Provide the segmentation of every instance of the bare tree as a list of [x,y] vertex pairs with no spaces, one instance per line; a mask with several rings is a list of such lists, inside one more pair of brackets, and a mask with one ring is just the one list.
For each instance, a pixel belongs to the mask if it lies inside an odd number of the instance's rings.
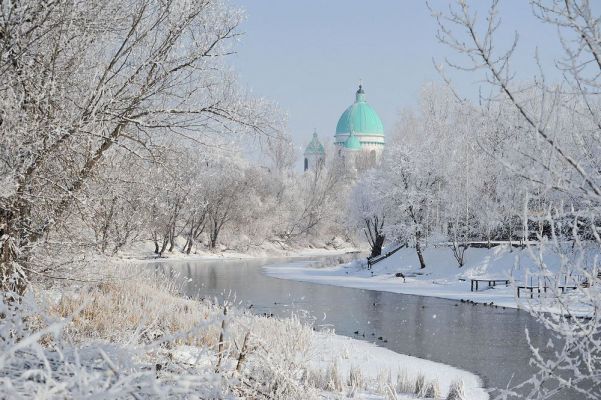
[[145,0],[80,2],[24,0],[5,3],[0,7],[0,147],[1,156],[0,173],[5,189],[0,198],[0,285],[3,290],[22,292],[26,286],[27,277],[35,272],[31,259],[34,250],[59,226],[65,227],[74,205],[85,206],[79,201],[82,191],[98,171],[101,162],[112,150],[149,151],[166,137],[175,135],[200,142],[215,134],[234,133],[244,130],[266,132],[272,127],[270,114],[260,102],[248,99],[237,90],[233,78],[223,69],[221,59],[232,52],[231,44],[237,36],[241,17],[239,11],[226,7],[221,1]]
[[[601,45],[601,21],[591,2],[584,0],[550,1],[532,0],[533,13],[544,23],[552,25],[557,29],[565,57],[556,63],[564,80],[560,83],[548,82],[539,62],[540,74],[532,85],[517,84],[510,66],[518,36],[508,49],[499,51],[495,41],[500,24],[498,0],[493,2],[482,20],[466,1],[459,1],[444,13],[433,12],[439,24],[439,39],[464,56],[467,62],[452,65],[466,71],[486,71],[487,82],[500,90],[502,98],[491,99],[509,104],[517,117],[512,129],[523,135],[522,146],[517,146],[512,163],[517,175],[525,178],[533,187],[524,206],[524,229],[527,235],[536,237],[539,245],[529,247],[533,258],[538,261],[540,277],[551,281],[553,295],[557,300],[558,314],[545,314],[543,306],[532,310],[533,314],[559,338],[551,355],[546,358],[534,345],[531,363],[540,370],[515,389],[501,391],[500,399],[523,397],[516,389],[531,399],[557,398],[565,390],[572,390],[585,399],[601,399],[599,368],[601,364],[600,319],[601,297],[597,288],[588,288],[598,285],[598,262],[587,255],[599,253],[601,241],[598,232],[598,225],[601,195],[599,164],[601,129],[600,101]],[[579,274],[585,277],[571,296],[564,296],[556,289],[561,275]],[[560,254],[563,261],[560,275],[553,274],[540,256],[544,249]],[[578,305],[586,304],[590,319],[578,318]],[[498,126],[508,125],[506,121],[496,120]],[[537,221],[535,228],[530,232],[531,220]],[[542,223],[550,228],[546,235]]]
[[381,255],[382,249],[383,243],[384,245],[385,236],[383,232],[384,223],[384,219],[382,216],[381,220],[378,216],[372,216],[374,217],[365,219],[365,227],[364,232],[370,246],[371,250],[371,257],[375,257]]
[[345,174],[339,159],[335,156],[330,158],[318,167],[307,171],[290,183],[284,205],[288,208],[281,230],[277,234],[286,241],[305,235],[315,233],[319,228],[331,223],[338,211],[344,208],[340,206],[345,192]]

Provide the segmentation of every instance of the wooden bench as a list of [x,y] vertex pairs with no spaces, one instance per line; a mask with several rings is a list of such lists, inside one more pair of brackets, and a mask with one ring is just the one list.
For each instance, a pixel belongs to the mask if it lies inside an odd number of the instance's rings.
[[[540,286],[517,286],[517,297],[520,298],[520,290],[529,290],[530,292],[530,298],[533,298],[533,294],[535,289],[537,291],[539,296],[540,296]],[[546,292],[546,288],[545,286],[545,290]]]
[[492,279],[479,278],[475,279],[470,279],[471,281],[471,291],[478,291],[479,283],[480,282],[486,282],[488,283],[488,287],[493,287],[497,285],[498,283],[507,285],[508,286],[510,281],[507,279]]
[[[587,287],[588,283],[586,280],[582,280],[582,277],[576,274],[574,283],[568,283],[568,277],[564,275],[564,281],[563,285],[554,286],[550,280],[546,277],[543,277],[543,285],[541,286],[541,278],[537,276],[536,285],[534,285],[534,281],[532,277],[530,277],[530,285],[525,284],[523,285],[517,286],[517,296],[519,299],[521,290],[525,290],[530,291],[530,298],[533,298],[534,291],[538,291],[537,292],[540,297],[541,287],[544,293],[547,293],[547,290],[555,287],[561,290],[562,294],[569,289],[575,290],[579,287]],[[579,284],[576,282],[580,282]]]

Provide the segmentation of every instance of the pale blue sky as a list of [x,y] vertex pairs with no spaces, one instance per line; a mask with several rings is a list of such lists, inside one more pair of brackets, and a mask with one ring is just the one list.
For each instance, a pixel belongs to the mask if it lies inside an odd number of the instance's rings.
[[[436,25],[423,0],[383,0],[379,1],[337,0],[272,1],[264,0],[232,0],[233,4],[246,9],[247,19],[242,28],[245,34],[232,62],[243,84],[252,89],[254,93],[274,101],[287,113],[289,129],[299,147],[305,147],[315,127],[323,141],[332,141],[337,120],[346,107],[352,103],[359,79],[363,80],[368,102],[377,110],[388,133],[396,122],[400,109],[417,105],[420,88],[425,82],[441,81],[431,62],[433,57],[440,60],[453,53],[435,40]],[[500,38],[504,44],[508,44],[517,28],[520,33],[520,44],[514,63],[520,72],[521,79],[530,79],[536,72],[533,54],[537,45],[544,63],[550,67],[559,50],[554,29],[539,23],[534,17],[527,0],[505,0],[502,5],[503,28]],[[477,95],[479,78],[476,74],[453,73],[457,88],[466,94]],[[443,9],[449,2],[441,0],[432,2]]]

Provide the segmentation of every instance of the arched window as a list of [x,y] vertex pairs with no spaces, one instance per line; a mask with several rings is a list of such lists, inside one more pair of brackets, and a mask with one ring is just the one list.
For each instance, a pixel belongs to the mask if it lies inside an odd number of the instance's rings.
[[308,158],[304,158],[304,171],[307,171],[308,169]]

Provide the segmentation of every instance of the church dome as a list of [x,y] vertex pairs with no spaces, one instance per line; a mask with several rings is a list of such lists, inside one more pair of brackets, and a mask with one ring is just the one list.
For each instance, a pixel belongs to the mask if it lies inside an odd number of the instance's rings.
[[365,100],[365,93],[361,85],[356,93],[356,101],[344,111],[337,124],[336,131],[336,135],[341,134],[350,134],[351,131],[358,135],[363,135],[384,136],[384,132],[383,125],[379,117],[375,111]]
[[343,145],[345,149],[350,150],[360,150],[361,148],[361,143],[358,137],[354,135],[354,132],[351,132],[350,136],[347,138]]
[[305,150],[305,155],[324,155],[325,151],[324,147],[321,143],[318,138],[317,132],[315,130],[311,141],[308,145]]

